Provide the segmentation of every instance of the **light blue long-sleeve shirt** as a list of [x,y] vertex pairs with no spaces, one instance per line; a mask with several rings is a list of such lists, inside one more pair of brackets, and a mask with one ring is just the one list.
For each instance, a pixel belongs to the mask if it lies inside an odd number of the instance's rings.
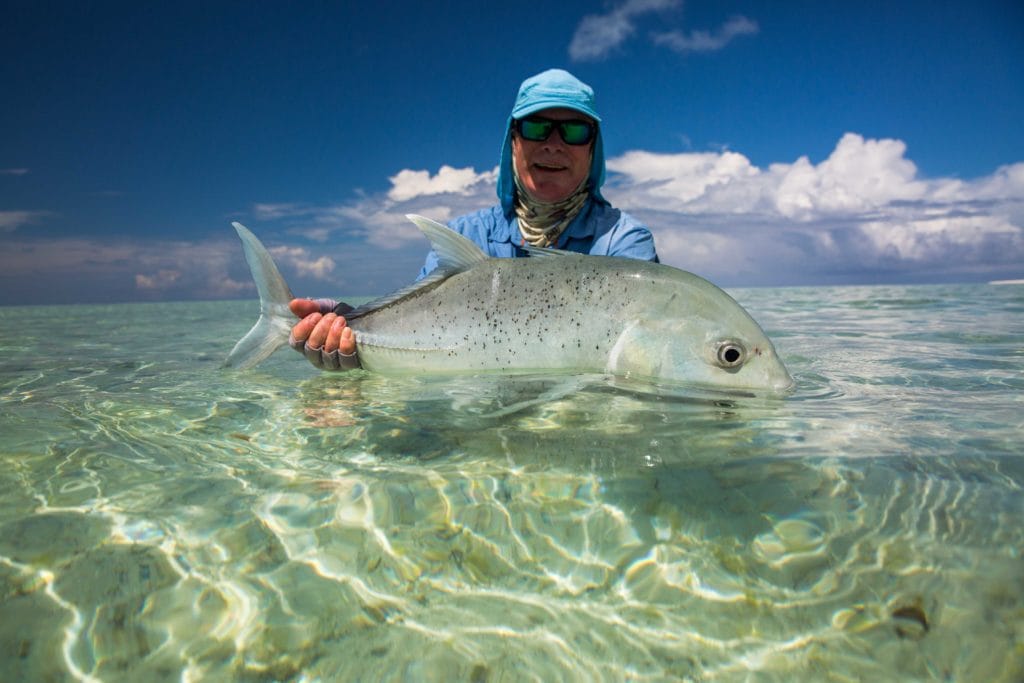
[[[649,229],[627,213],[611,207],[605,202],[589,199],[576,217],[563,232],[555,246],[559,249],[584,254],[627,257],[658,262],[653,237]],[[488,255],[494,257],[518,257],[528,255],[522,247],[525,243],[515,218],[508,220],[500,205],[492,207],[459,217],[449,222],[448,226],[474,242]],[[420,273],[420,279],[435,269],[439,263],[436,254],[431,250]]]

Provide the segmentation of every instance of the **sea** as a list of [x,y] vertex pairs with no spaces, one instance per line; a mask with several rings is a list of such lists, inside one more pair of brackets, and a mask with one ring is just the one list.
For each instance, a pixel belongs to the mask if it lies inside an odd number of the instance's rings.
[[793,395],[778,399],[692,393],[598,376],[385,377],[364,372],[322,373],[286,348],[251,372],[222,370],[222,359],[258,316],[256,301],[0,307],[0,681],[1024,681],[1024,285],[966,285],[746,289],[730,291],[765,328],[797,383]]

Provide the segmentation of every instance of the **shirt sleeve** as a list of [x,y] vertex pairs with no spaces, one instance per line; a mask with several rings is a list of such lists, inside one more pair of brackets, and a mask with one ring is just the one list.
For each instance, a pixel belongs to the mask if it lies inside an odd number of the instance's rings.
[[657,255],[653,236],[650,230],[627,213],[622,212],[613,230],[613,234],[608,246],[608,255],[652,261],[656,263],[660,262]]
[[426,256],[425,261],[418,276],[417,275],[416,282],[422,279],[437,268],[439,262],[437,255],[433,249],[430,249]]

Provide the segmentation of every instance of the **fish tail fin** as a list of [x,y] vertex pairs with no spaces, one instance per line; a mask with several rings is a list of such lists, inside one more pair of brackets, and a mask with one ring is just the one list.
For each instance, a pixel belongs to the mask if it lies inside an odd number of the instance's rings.
[[253,367],[268,357],[286,343],[293,322],[288,304],[294,297],[268,252],[256,236],[240,223],[232,222],[233,226],[241,239],[245,256],[248,263],[260,297],[260,317],[250,331],[238,341],[224,362],[224,366],[242,370]]

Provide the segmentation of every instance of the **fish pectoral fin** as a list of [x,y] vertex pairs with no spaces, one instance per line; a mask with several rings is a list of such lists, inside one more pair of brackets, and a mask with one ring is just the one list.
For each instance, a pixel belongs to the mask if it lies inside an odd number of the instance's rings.
[[490,258],[474,242],[448,227],[425,217],[408,213],[407,218],[418,226],[431,243],[441,265],[453,269],[456,273],[465,270]]
[[625,376],[658,377],[664,361],[665,345],[665,332],[654,328],[649,321],[633,320],[623,329],[609,353],[605,370],[609,375]]

